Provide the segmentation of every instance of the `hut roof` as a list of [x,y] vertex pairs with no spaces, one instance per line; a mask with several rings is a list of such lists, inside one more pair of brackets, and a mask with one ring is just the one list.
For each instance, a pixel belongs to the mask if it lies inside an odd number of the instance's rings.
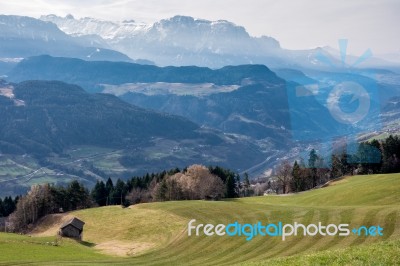
[[75,217],[73,218],[62,225],[61,228],[62,229],[69,225],[71,225],[75,227],[76,228],[81,231],[83,230],[83,226],[85,223],[77,218]]

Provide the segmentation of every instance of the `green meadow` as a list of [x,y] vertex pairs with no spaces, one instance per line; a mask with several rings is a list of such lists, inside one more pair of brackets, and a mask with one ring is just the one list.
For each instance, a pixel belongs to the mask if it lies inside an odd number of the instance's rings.
[[[141,204],[123,208],[116,206],[88,209],[60,215],[53,215],[43,218],[29,236],[24,236],[4,233],[0,234],[0,265],[150,265],[345,265],[400,265],[400,174],[353,176],[333,182],[327,187],[297,194],[282,196],[264,196],[221,201],[187,201]],[[266,223],[315,223],[330,224],[349,223],[351,228],[362,226],[380,226],[384,228],[382,236],[368,236],[351,234],[347,236],[290,236],[284,241],[279,237],[257,236],[247,242],[244,236],[187,236],[187,223],[192,219],[196,219],[196,223],[227,224],[237,221],[241,223],[255,223],[259,221]],[[79,242],[64,238],[56,243],[56,233],[60,223],[75,215],[86,222],[83,235],[83,241]]]

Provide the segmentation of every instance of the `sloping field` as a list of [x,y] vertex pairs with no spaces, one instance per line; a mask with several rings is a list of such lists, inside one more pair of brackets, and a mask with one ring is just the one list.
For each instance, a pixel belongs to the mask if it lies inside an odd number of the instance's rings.
[[[267,196],[215,202],[205,201],[188,201],[142,204],[123,209],[117,206],[97,208],[78,211],[67,214],[50,216],[43,219],[32,233],[33,237],[0,234],[0,265],[13,264],[21,262],[44,265],[99,265],[103,264],[122,265],[142,264],[149,265],[230,265],[238,264],[253,265],[288,265],[327,264],[331,262],[337,264],[354,265],[375,264],[379,263],[390,264],[400,263],[399,247],[400,243],[400,174],[383,175],[353,176],[335,182],[325,188],[287,196]],[[263,223],[301,223],[307,225],[311,223],[333,224],[348,223],[350,228],[364,226],[383,226],[383,236],[368,236],[351,234],[347,236],[289,236],[284,242],[280,237],[256,236],[248,242],[244,236],[187,236],[187,223],[192,219],[196,219],[195,223],[228,224],[237,221],[241,223],[255,223],[259,221]],[[80,243],[65,238],[59,246],[51,246],[60,223],[67,218],[63,216],[75,216],[86,222],[83,238],[85,242]]]

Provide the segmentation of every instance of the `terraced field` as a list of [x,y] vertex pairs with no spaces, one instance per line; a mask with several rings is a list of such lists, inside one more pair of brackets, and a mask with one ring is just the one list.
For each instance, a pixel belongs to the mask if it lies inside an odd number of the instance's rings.
[[[358,265],[383,263],[388,264],[396,264],[400,262],[400,174],[383,175],[353,176],[338,181],[325,188],[287,196],[267,196],[215,202],[205,201],[188,201],[142,204],[123,209],[118,206],[89,209],[62,215],[48,217],[42,221],[34,231],[32,237],[18,236],[18,239],[9,239],[11,235],[0,234],[0,265],[13,264],[21,262],[44,265],[52,265],[59,262],[65,265],[100,265],[108,263],[115,265],[236,265],[270,265],[290,265],[325,264],[332,262],[337,264]],[[227,224],[237,221],[241,223],[272,222],[314,224],[347,223],[352,227],[379,225],[384,228],[383,236],[360,236],[352,234],[348,236],[290,236],[283,242],[280,237],[257,236],[247,242],[244,236],[187,236],[187,222],[196,218],[196,223]],[[53,239],[60,223],[72,216],[76,216],[86,222],[83,244],[65,239],[60,246],[28,244],[32,242]],[[34,257],[29,250],[30,245],[34,246],[36,251]]]

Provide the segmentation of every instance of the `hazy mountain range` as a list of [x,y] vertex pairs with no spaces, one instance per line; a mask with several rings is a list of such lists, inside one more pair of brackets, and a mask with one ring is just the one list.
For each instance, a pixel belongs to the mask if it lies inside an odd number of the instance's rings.
[[[0,172],[0,184],[14,194],[40,180],[49,180],[62,183],[75,178],[80,178],[89,185],[108,176],[125,178],[131,175],[185,166],[193,163],[216,164],[227,167],[239,172],[247,171],[254,177],[271,169],[280,160],[294,158],[302,151],[306,151],[317,141],[343,136],[352,138],[385,132],[398,132],[400,80],[396,65],[377,58],[370,58],[367,65],[375,68],[350,68],[340,62],[340,53],[328,47],[299,51],[283,49],[273,37],[252,37],[241,27],[227,21],[210,21],[181,16],[165,19],[150,25],[132,21],[112,22],[90,18],[58,17],[51,14],[37,19],[26,17],[1,15],[0,20],[0,78],[0,123],[0,164],[5,165]],[[354,82],[367,89],[370,94],[368,119],[353,126],[344,126],[334,119],[327,106],[332,98],[331,91],[344,82]],[[364,99],[345,95],[337,104],[349,105],[348,111],[354,111],[355,103]],[[356,61],[356,57],[348,56],[349,61]]]
[[[6,60],[12,58],[16,59],[45,54],[55,56],[72,57],[87,60],[99,60],[137,62],[143,64],[156,64],[161,66],[174,65],[193,65],[219,68],[228,65],[253,64],[265,64],[272,68],[321,69],[329,70],[343,68],[338,51],[332,48],[326,47],[307,50],[289,50],[282,48],[277,40],[268,36],[256,37],[250,36],[244,28],[226,20],[210,21],[184,16],[177,16],[159,21],[153,24],[138,23],[132,20],[119,22],[105,21],[92,18],[86,18],[76,19],[70,15],[63,17],[52,15],[42,16],[38,19],[28,17],[0,15],[0,71],[13,63]],[[390,55],[391,62],[377,58],[370,58],[360,66],[364,67],[371,67],[382,66],[396,68],[396,56]],[[354,62],[357,58],[348,55],[349,60]]]
[[[251,64],[265,64],[271,67],[283,67],[328,68],[326,58],[334,65],[341,67],[339,52],[329,47],[325,47],[308,50],[289,50],[282,48],[277,40],[270,36],[252,37],[244,28],[226,20],[211,21],[184,16],[177,16],[159,21],[152,24],[138,23],[133,20],[118,22],[107,21],[91,18],[76,19],[71,15],[64,17],[52,15],[40,16],[41,20],[55,23],[62,31],[73,36],[92,38],[96,41],[100,38],[111,48],[124,53],[133,58],[144,58],[152,61],[161,66],[172,65],[189,65],[206,66],[214,68],[228,65]],[[400,63],[396,61],[387,61],[377,58],[372,58],[363,64],[364,67],[378,66],[390,66]],[[357,59],[349,57],[350,61]],[[386,58],[394,58],[392,55]]]

